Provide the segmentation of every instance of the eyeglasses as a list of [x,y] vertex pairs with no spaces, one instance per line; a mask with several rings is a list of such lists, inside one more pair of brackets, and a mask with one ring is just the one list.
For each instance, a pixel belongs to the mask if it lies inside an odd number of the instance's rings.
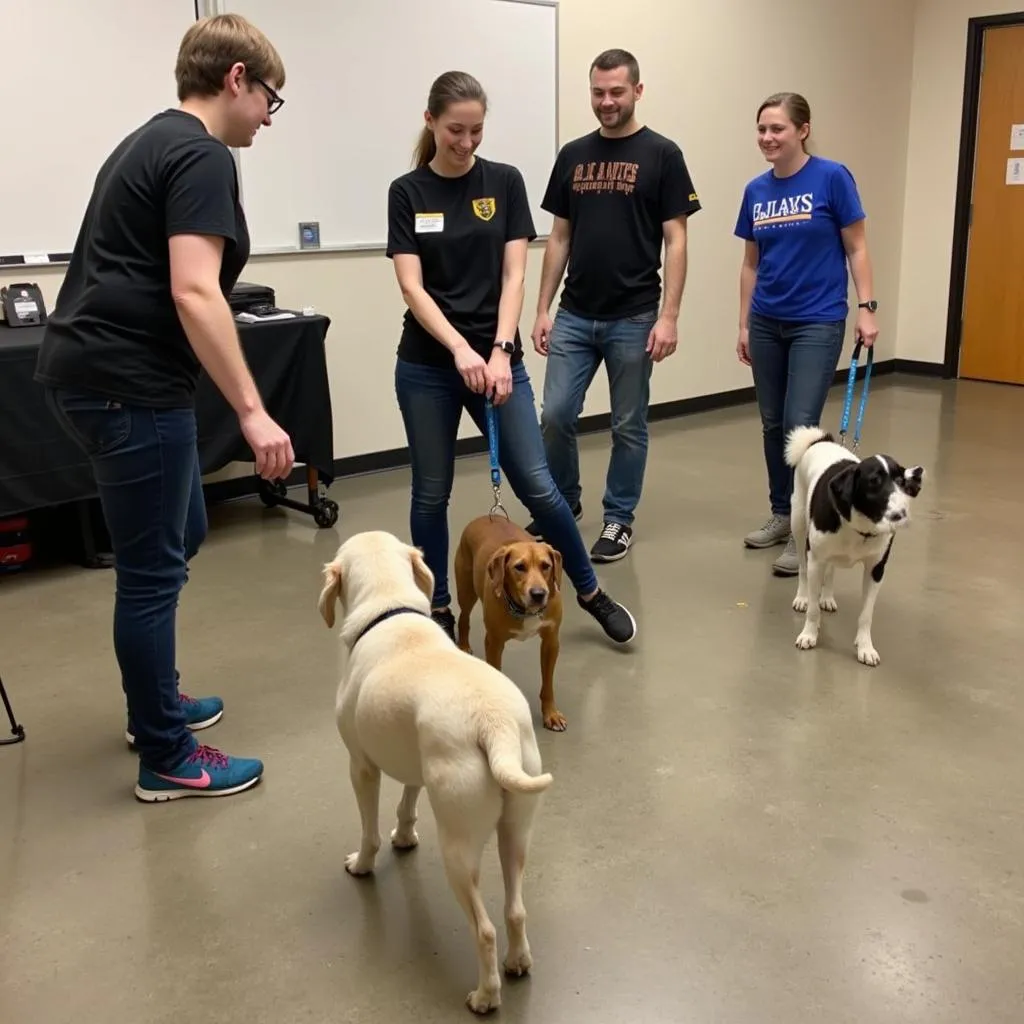
[[250,74],[249,78],[261,87],[266,93],[268,97],[268,116],[272,115],[278,111],[283,105],[285,101],[280,95],[265,82],[259,78]]

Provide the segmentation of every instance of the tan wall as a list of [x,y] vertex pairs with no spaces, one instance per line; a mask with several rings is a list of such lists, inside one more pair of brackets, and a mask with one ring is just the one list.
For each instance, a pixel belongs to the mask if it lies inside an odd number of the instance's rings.
[[[937,13],[948,1],[921,4],[919,18],[940,22],[940,30],[914,24],[915,6],[910,0],[782,0],[767,6],[760,0],[633,1],[627,18],[621,0],[562,0],[560,27],[560,123],[564,141],[596,126],[588,101],[587,72],[591,59],[606,46],[624,46],[637,54],[647,91],[640,110],[647,124],[681,143],[705,209],[691,221],[689,278],[681,316],[679,353],[656,369],[652,400],[662,402],[748,386],[750,373],[734,359],[740,243],[732,234],[743,185],[765,167],[755,144],[754,115],[762,97],[781,88],[802,91],[812,103],[816,152],[847,162],[858,180],[868,215],[880,310],[879,358],[910,354],[897,334],[898,322],[915,338],[921,333],[899,312],[902,293],[916,310],[926,292],[933,304],[945,283],[918,284],[916,265],[945,259],[903,228],[913,52],[919,51],[914,73],[917,125],[930,118],[932,132],[941,134],[941,151],[930,145],[924,127],[913,130],[915,178],[933,159],[955,168],[958,104],[927,105],[922,66],[950,65],[948,94],[958,91],[962,59],[952,17]],[[393,362],[403,309],[390,264],[381,254],[322,255],[253,258],[243,277],[275,286],[282,306],[313,305],[334,320],[328,340],[337,458],[405,445],[393,392]],[[523,329],[527,335],[532,325],[541,256],[540,247],[531,251]],[[0,278],[40,280],[51,308],[63,272],[53,269],[14,272]],[[584,413],[608,411],[607,390],[599,377]],[[527,342],[529,364],[539,395],[544,366]],[[914,344],[915,358],[939,358],[922,344]],[[919,256],[901,259],[901,254],[904,237]],[[913,203],[914,223],[920,222],[920,206]],[[486,83],[487,68],[473,69]]]

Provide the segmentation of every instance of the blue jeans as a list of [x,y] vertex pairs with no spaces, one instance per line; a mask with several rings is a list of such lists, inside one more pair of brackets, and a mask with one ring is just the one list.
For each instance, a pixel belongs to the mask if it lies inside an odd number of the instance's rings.
[[606,365],[609,383],[612,445],[603,500],[604,520],[631,527],[641,495],[647,460],[649,395],[653,363],[645,348],[658,315],[656,308],[627,318],[607,321],[584,319],[559,307],[552,324],[544,385],[541,424],[547,458],[556,484],[572,508],[582,502],[577,439],[577,425],[587,391],[603,359]]
[[[485,397],[468,389],[456,369],[417,365],[399,359],[395,371],[396,392],[410,450],[412,477],[410,529],[413,543],[423,550],[425,560],[435,577],[434,609],[450,606],[448,560],[449,554],[448,505],[454,478],[456,440],[464,408],[486,438]],[[571,510],[553,482],[546,463],[530,379],[522,362],[512,367],[512,391],[507,401],[498,407],[499,463],[510,488],[541,528],[545,539],[562,554],[564,571],[579,594],[585,595],[597,590],[598,582]],[[491,507],[490,494],[481,493],[481,512]]]
[[819,425],[828,392],[833,383],[845,336],[845,321],[812,323],[786,322],[768,318],[752,312],[749,317],[749,349],[757,400],[762,422],[764,453],[768,475],[771,512],[781,516],[790,516],[793,474],[784,457],[785,438],[794,427]]
[[207,534],[207,519],[201,484],[195,415],[193,409],[155,409],[132,406],[105,398],[60,389],[47,391],[48,402],[59,422],[90,458],[113,551],[116,577],[113,640],[135,743],[143,765],[155,771],[168,771],[196,748],[179,701],[175,653],[175,621],[179,593],[187,578],[187,561],[195,554]]

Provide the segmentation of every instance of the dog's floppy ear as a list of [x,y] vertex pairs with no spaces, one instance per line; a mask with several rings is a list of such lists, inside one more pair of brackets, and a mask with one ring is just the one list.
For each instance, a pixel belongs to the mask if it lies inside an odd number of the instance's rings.
[[563,558],[561,553],[555,549],[549,544],[545,545],[549,553],[552,561],[551,582],[554,592],[559,593],[561,589],[563,570]]
[[335,621],[335,605],[340,596],[342,581],[342,574],[340,564],[336,561],[325,564],[323,568],[324,585],[318,600],[318,610],[329,628],[333,628]]
[[494,553],[488,563],[487,574],[496,595],[500,596],[504,588],[504,577],[509,551],[508,545],[504,545]]
[[409,551],[415,583],[428,600],[432,600],[433,596],[435,580],[433,574],[426,563],[422,552],[418,547],[410,546]]
[[829,488],[836,506],[843,518],[849,520],[851,516],[854,494],[854,486],[859,464],[852,463],[836,475],[829,483]]
[[903,490],[909,497],[916,498],[919,494],[923,484],[925,473],[923,466],[914,466],[904,471],[903,478]]

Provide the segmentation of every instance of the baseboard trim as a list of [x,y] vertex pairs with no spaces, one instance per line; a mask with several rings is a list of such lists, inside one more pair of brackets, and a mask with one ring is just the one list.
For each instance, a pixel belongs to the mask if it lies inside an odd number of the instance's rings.
[[[753,386],[723,392],[652,404],[649,410],[649,422],[664,421],[690,415],[746,405],[755,402],[755,392]],[[410,461],[407,446],[337,459],[334,464],[335,479],[371,474],[408,466]],[[891,359],[875,363],[873,367],[873,377],[887,376],[895,373],[933,378],[944,376],[944,364],[913,360]],[[255,479],[249,476],[206,484],[203,490],[209,502],[223,502],[253,496],[258,492]],[[581,417],[579,424],[580,436],[610,430],[610,412]],[[485,454],[487,450],[486,438],[470,437],[456,441],[456,458]],[[288,480],[288,487],[305,485],[305,467],[294,470]],[[834,385],[845,384],[848,378],[848,369],[835,373]],[[858,367],[857,378],[862,379],[866,370],[863,364]]]
[[911,375],[935,378],[942,378],[946,377],[945,363],[903,359],[895,359],[891,361],[894,365],[894,372]]

